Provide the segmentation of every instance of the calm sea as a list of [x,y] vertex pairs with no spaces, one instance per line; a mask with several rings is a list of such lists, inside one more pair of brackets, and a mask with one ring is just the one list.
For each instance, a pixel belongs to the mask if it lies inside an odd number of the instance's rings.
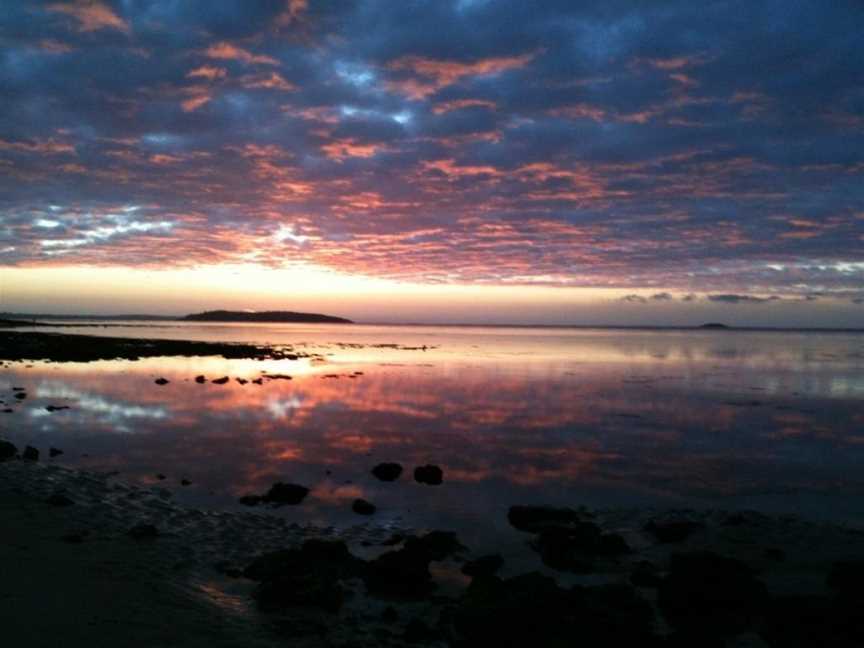
[[[11,403],[11,387],[25,387],[30,395],[12,414],[0,414],[1,433],[19,444],[63,448],[58,464],[119,471],[122,480],[170,487],[178,500],[205,507],[233,510],[240,495],[265,492],[274,481],[292,481],[312,488],[302,506],[281,508],[276,514],[307,522],[340,526],[366,521],[349,510],[353,499],[361,496],[380,507],[372,522],[399,527],[454,529],[476,543],[505,532],[507,507],[521,503],[603,507],[649,506],[763,510],[864,524],[864,335],[778,332],[609,330],[469,327],[175,324],[137,325],[63,329],[67,333],[288,344],[321,358],[277,361],[177,357],[79,364],[35,363],[0,369],[0,398]],[[382,461],[400,462],[407,470],[396,483],[380,483],[368,471]],[[431,462],[445,471],[441,487],[414,483],[412,468]],[[255,379],[264,371],[291,375],[293,379],[241,385],[233,379]],[[198,375],[233,378],[227,385],[194,383]],[[47,405],[68,405],[68,410],[48,412]],[[164,387],[153,383],[158,376],[172,381]]]

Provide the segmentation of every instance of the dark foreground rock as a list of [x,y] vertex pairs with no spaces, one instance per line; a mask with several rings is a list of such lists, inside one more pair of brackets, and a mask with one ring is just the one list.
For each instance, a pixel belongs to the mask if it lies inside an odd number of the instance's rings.
[[38,461],[40,456],[39,450],[33,447],[28,445],[25,449],[22,454],[22,458],[29,461]]
[[362,515],[373,515],[377,510],[376,506],[364,499],[359,498],[354,500],[352,507],[353,512]]
[[644,530],[654,537],[659,543],[675,543],[682,542],[698,531],[705,527],[702,523],[682,518],[661,518],[649,521],[645,526]]
[[243,575],[260,583],[253,594],[261,611],[274,612],[297,606],[321,608],[336,613],[341,607],[345,597],[342,584],[343,580],[356,577],[362,573],[364,566],[362,561],[351,554],[343,541],[308,540],[298,549],[283,550],[259,556],[244,570]]
[[416,599],[425,597],[434,589],[429,568],[431,561],[441,561],[460,552],[465,549],[453,532],[434,531],[419,537],[412,536],[407,538],[402,549],[385,553],[367,564],[364,580],[368,590],[372,595],[387,598],[401,598]]
[[565,646],[584,645],[661,646],[653,630],[653,613],[651,607],[628,586],[576,587],[568,590],[561,587],[551,578],[535,572],[504,580],[495,577],[475,578],[460,601],[443,615],[442,625],[452,646]]
[[12,443],[4,440],[0,440],[0,461],[6,461],[12,459],[17,456],[18,450],[16,446]]
[[538,533],[545,528],[562,526],[567,524],[580,522],[583,518],[578,511],[568,508],[562,508],[535,506],[526,506],[517,505],[509,507],[508,516],[508,522],[516,529],[532,533]]
[[461,571],[464,574],[473,577],[491,577],[503,567],[504,561],[502,557],[497,554],[493,554],[480,557],[467,562],[462,566]]
[[297,505],[301,503],[310,492],[308,488],[296,484],[277,482],[270,489],[262,498],[262,502],[278,505]]
[[742,562],[711,552],[703,551],[689,553],[673,554],[670,560],[669,575],[661,582],[658,592],[659,606],[665,618],[673,627],[688,633],[696,632],[718,636],[732,636],[754,627],[768,602],[768,594],[766,586],[756,578],[752,570]]
[[400,464],[391,462],[387,462],[376,465],[371,472],[378,480],[389,482],[397,480],[401,475],[403,471],[403,467]]
[[426,465],[415,468],[414,473],[415,482],[430,485],[440,485],[443,481],[443,472],[441,468],[435,465]]

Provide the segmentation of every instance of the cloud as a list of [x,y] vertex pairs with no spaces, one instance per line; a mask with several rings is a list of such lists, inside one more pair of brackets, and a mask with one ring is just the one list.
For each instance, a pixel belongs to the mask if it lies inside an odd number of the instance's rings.
[[[250,261],[276,267],[304,262],[352,273],[427,283],[581,286],[618,290],[645,304],[762,304],[774,294],[794,304],[824,293],[813,305],[857,298],[864,280],[864,129],[864,98],[855,61],[860,49],[858,3],[809,1],[781,3],[742,3],[733,11],[722,5],[624,0],[609,4],[492,2],[334,3],[154,0],[150,2],[92,2],[6,3],[0,112],[0,242],[4,264],[98,264],[124,257],[130,265],[163,266]],[[94,240],[81,220],[88,213],[104,218],[130,206],[141,206],[147,222],[171,222],[170,230],[131,229],[120,235]],[[273,234],[286,222],[305,240],[301,250],[273,245]],[[87,245],[41,245],[68,236]],[[35,222],[60,222],[56,238]]]
[[392,71],[406,73],[405,78],[388,81],[386,85],[392,91],[400,93],[413,100],[421,100],[443,88],[453,84],[465,77],[472,77],[494,75],[505,71],[525,67],[534,57],[534,53],[515,56],[495,57],[468,62],[452,60],[438,60],[417,56],[408,56],[397,59],[388,63],[387,68]]
[[130,32],[130,26],[109,7],[103,3],[96,0],[73,0],[72,2],[51,4],[46,7],[47,11],[65,14],[74,18],[77,22],[78,30],[82,32],[90,32],[105,29],[114,29],[126,33]]
[[782,300],[779,296],[762,297],[742,294],[708,294],[707,299],[712,302],[730,304],[764,304]]
[[279,63],[275,58],[265,55],[256,55],[247,50],[227,42],[221,42],[210,46],[204,51],[204,55],[209,58],[219,60],[234,60],[249,64],[279,65]]

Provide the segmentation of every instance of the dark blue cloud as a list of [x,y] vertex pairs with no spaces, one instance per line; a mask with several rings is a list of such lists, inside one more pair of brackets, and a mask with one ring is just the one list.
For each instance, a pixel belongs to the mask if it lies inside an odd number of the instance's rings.
[[[3,263],[102,262],[139,236],[174,237],[178,257],[214,262],[246,253],[284,225],[307,233],[303,259],[356,272],[413,279],[638,287],[647,289],[645,300],[663,301],[668,290],[704,292],[716,303],[761,303],[775,293],[851,295],[864,282],[864,85],[860,66],[864,13],[860,2],[779,1],[706,3],[458,1],[336,3],[292,0],[193,2],[127,0],[70,2],[11,3],[0,19],[0,252]],[[266,249],[255,253],[271,265],[295,259]],[[133,248],[129,263],[152,263],[144,247]],[[134,205],[137,220],[110,215]],[[115,234],[99,238],[99,222]]]

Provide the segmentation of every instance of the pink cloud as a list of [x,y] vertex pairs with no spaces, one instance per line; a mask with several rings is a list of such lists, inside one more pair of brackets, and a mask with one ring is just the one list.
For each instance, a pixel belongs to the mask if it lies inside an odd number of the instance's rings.
[[210,58],[220,60],[235,60],[250,64],[280,65],[278,61],[272,57],[264,55],[256,55],[244,49],[224,41],[208,47],[203,54]]
[[51,4],[46,7],[47,11],[65,14],[75,19],[78,23],[78,30],[82,32],[95,31],[108,28],[118,30],[128,34],[130,30],[129,25],[110,8],[97,0],[77,0],[71,3],[63,3]]

